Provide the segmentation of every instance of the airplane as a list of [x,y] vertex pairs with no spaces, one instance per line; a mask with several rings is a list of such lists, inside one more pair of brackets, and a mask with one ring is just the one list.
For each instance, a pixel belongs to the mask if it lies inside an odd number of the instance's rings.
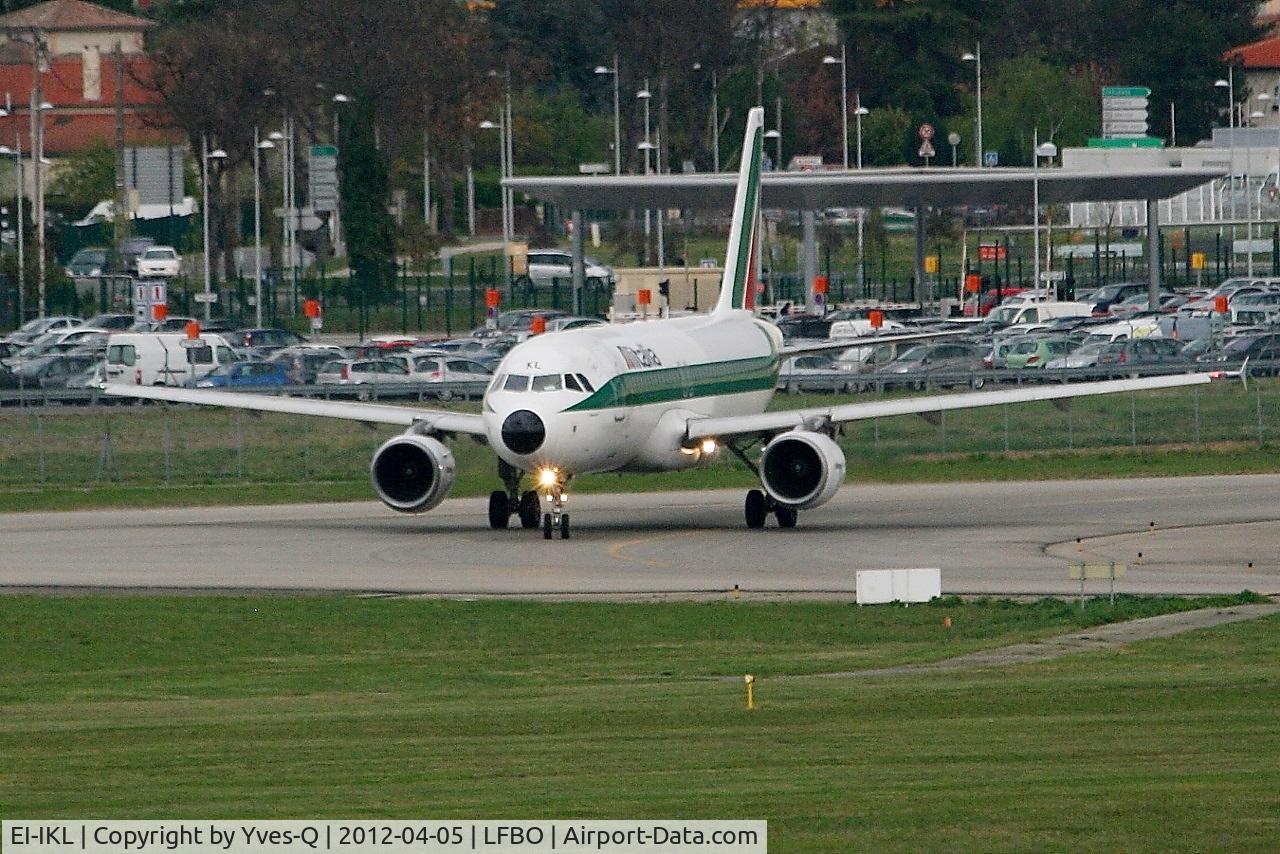
[[[375,451],[369,469],[374,492],[390,509],[407,513],[427,512],[445,500],[455,478],[455,460],[445,441],[465,435],[487,444],[496,453],[502,487],[489,494],[489,527],[504,530],[516,516],[524,529],[541,528],[545,539],[569,539],[568,486],[574,477],[590,473],[682,470],[704,465],[726,450],[758,476],[761,488],[748,490],[742,511],[748,528],[763,529],[771,515],[782,529],[796,526],[799,513],[830,501],[846,478],[846,456],[835,440],[843,423],[902,414],[925,415],[948,410],[1201,384],[1216,377],[1202,373],[928,396],[768,412],[782,360],[799,352],[850,347],[863,340],[786,347],[777,326],[757,316],[754,301],[762,289],[759,276],[760,182],[764,109],[755,106],[748,114],[720,296],[711,313],[565,331],[534,337],[514,347],[501,362],[476,414],[356,402],[328,401],[190,389],[105,384],[104,393],[126,397],[346,419],[408,428]],[[877,338],[882,342],[916,339],[917,334]],[[532,488],[520,489],[528,476]]]

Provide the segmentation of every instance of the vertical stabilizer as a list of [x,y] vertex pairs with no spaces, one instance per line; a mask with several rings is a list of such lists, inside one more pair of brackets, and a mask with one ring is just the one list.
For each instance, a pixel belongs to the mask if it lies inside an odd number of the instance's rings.
[[720,294],[714,313],[719,314],[735,310],[754,308],[759,287],[757,275],[758,266],[760,213],[759,209],[764,112],[762,107],[753,107],[748,113],[732,219]]

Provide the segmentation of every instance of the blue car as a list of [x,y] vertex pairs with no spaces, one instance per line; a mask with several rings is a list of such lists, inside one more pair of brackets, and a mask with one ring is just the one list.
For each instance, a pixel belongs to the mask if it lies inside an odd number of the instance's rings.
[[287,372],[287,367],[283,362],[252,361],[233,363],[219,367],[193,383],[189,382],[188,386],[199,388],[234,388],[276,386],[288,385],[292,382]]

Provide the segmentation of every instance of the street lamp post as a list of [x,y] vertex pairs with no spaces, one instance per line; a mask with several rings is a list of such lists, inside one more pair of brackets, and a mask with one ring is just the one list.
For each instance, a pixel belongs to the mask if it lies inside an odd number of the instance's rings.
[[620,127],[620,89],[618,55],[615,51],[612,68],[601,65],[595,66],[594,73],[598,75],[612,75],[613,79],[614,147],[615,175],[619,175],[621,170]]
[[1033,248],[1035,256],[1033,265],[1035,280],[1032,287],[1037,290],[1040,286],[1041,270],[1041,261],[1039,249],[1039,204],[1038,181],[1039,162],[1042,157],[1051,158],[1057,156],[1057,147],[1052,142],[1038,143],[1038,128],[1034,132],[1033,143]]
[[[635,96],[643,102],[644,124],[644,140],[637,147],[644,151],[644,173],[647,177],[651,172],[651,152],[655,147],[650,137],[650,103],[652,94],[649,88],[649,81],[646,76],[644,86]],[[649,262],[649,250],[651,231],[651,209],[645,207],[645,263]]]
[[[713,167],[713,172],[720,172],[719,151],[718,88],[718,73],[716,69],[711,69],[711,120]],[[702,63],[695,63],[692,70],[699,71],[702,67]]]
[[254,172],[254,224],[255,246],[255,316],[256,326],[261,328],[263,324],[262,292],[263,278],[262,251],[260,151],[275,148],[274,143],[270,140],[260,140],[259,129],[255,124],[254,131],[253,168]]
[[[499,131],[499,148],[500,172],[502,177],[506,177],[508,168],[507,159],[507,129],[505,121],[505,115],[500,113],[498,123],[488,120],[482,121],[479,125],[480,129],[490,130],[495,129]],[[502,231],[504,252],[504,259],[510,259],[510,247],[511,235],[509,227],[510,221],[508,217],[506,188],[502,184],[500,179],[501,197]]]
[[209,177],[210,161],[226,159],[227,153],[221,149],[209,150],[207,136],[202,134],[202,195],[203,209],[202,213],[203,241],[204,305],[204,315],[206,322],[211,318],[212,288],[211,259],[210,260],[209,196],[210,184]]
[[842,41],[840,59],[830,55],[824,57],[822,62],[829,65],[839,64],[841,72],[841,106],[842,128],[842,155],[843,169],[848,172],[849,166],[848,125],[847,72],[847,57],[846,46]]
[[[331,239],[335,254],[343,254],[341,203],[341,193],[332,213],[332,230]],[[339,146],[340,114],[343,105],[351,103],[354,99],[350,96],[342,93],[338,93],[331,97],[334,104],[334,125],[333,142],[335,146]],[[290,153],[291,173],[292,171],[293,147],[292,122],[289,128]],[[291,244],[296,254],[296,235],[291,234],[290,239]],[[290,200],[292,206],[293,194],[293,180],[291,174],[290,183]],[[341,157],[341,148],[339,148],[339,157]]]
[[763,138],[775,140],[775,159],[774,170],[781,171],[780,165],[782,161],[782,136],[781,131],[775,128],[767,131],[763,134]]
[[47,304],[46,213],[44,191],[44,178],[46,161],[44,155],[45,113],[54,107],[49,101],[41,101],[35,104],[35,119],[36,133],[33,142],[33,176],[35,180],[35,208],[37,223],[38,277],[38,317],[46,316]]
[[984,167],[983,139],[982,78],[981,45],[979,41],[975,46],[975,51],[971,53],[965,53],[961,59],[965,62],[974,62],[976,69],[976,112],[975,165],[980,168]]

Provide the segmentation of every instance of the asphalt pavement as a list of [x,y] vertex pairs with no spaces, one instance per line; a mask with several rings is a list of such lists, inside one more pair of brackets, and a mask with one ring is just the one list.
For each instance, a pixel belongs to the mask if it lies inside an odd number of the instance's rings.
[[[1117,560],[1130,565],[1117,590],[1143,593],[1280,592],[1280,475],[1160,479],[848,486],[823,508],[802,513],[797,529],[745,529],[740,491],[676,492],[571,496],[573,535],[569,541],[543,540],[540,531],[488,529],[483,500],[455,499],[422,516],[402,516],[374,503],[0,514],[0,589],[330,590],[399,593],[638,597],[722,595],[736,587],[744,595],[851,595],[857,569],[940,567],[945,592],[1004,594],[1074,594],[1080,587],[1067,576],[1071,560]],[[1089,582],[1089,591],[1104,592],[1106,582]]]

